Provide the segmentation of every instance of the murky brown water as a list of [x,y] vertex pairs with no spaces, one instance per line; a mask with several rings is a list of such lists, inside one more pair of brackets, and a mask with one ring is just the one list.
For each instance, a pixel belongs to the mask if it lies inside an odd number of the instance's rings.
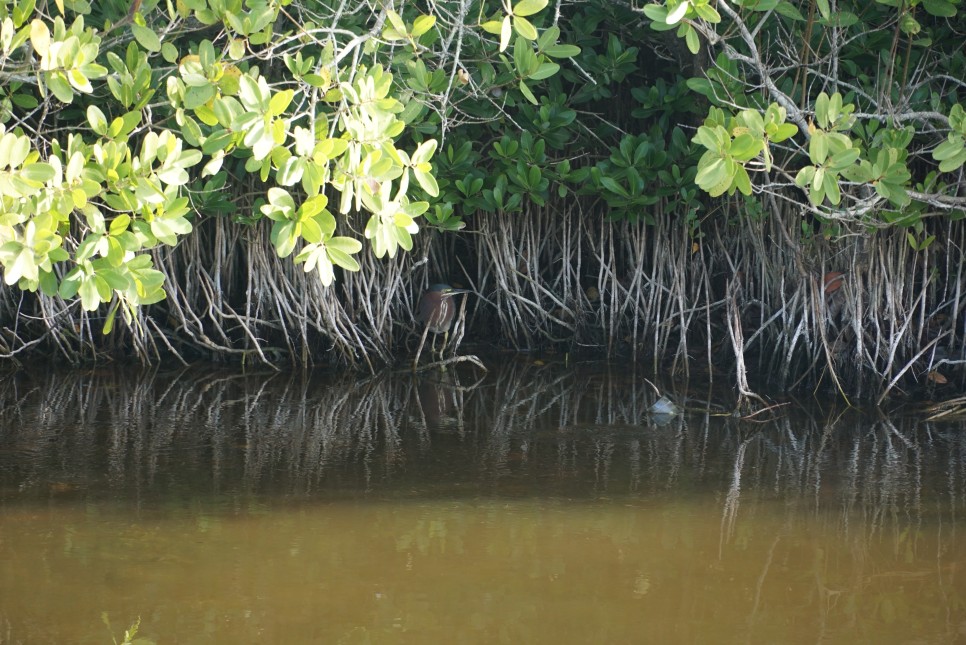
[[717,414],[696,394],[671,393],[691,410],[678,419],[655,419],[646,414],[655,392],[626,370],[596,365],[572,368],[507,359],[479,382],[468,373],[421,377],[391,373],[370,380],[189,371],[142,374],[116,371],[7,377],[0,381],[0,643],[109,643],[140,615],[141,635],[157,643],[724,643],[802,642],[941,643],[966,640],[966,430],[961,423],[925,423],[912,414],[898,418],[789,405],[780,419],[756,424]]

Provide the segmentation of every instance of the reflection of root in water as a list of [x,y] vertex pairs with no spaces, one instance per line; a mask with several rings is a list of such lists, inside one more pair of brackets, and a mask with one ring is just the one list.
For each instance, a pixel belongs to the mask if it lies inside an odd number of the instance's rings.
[[756,437],[751,437],[741,442],[735,455],[732,476],[732,482],[726,496],[723,511],[719,544],[719,559],[722,555],[724,544],[733,537],[735,524],[740,500],[741,480],[742,469],[744,465],[746,451],[748,444]]

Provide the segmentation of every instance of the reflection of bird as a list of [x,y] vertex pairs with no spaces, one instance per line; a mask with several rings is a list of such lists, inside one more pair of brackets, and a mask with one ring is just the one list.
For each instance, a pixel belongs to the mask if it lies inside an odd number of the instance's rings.
[[[435,334],[444,334],[443,348],[440,353],[444,350],[448,341],[448,333],[456,313],[456,302],[450,298],[456,294],[469,293],[466,289],[457,289],[442,283],[432,285],[422,296],[419,302],[417,317],[417,321],[425,325],[427,329]],[[423,347],[420,343],[420,352]]]

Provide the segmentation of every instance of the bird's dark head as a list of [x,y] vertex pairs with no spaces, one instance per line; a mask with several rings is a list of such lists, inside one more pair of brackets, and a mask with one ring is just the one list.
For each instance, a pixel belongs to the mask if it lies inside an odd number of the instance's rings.
[[443,296],[446,296],[464,293],[468,293],[471,291],[464,289],[458,289],[450,286],[450,285],[442,283],[438,283],[430,286],[427,291],[429,293],[438,293]]

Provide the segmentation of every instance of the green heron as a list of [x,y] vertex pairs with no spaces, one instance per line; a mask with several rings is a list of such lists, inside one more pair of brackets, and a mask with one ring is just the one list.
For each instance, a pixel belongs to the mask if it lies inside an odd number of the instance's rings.
[[[431,285],[427,291],[420,298],[417,314],[417,321],[425,325],[427,330],[437,334],[444,334],[443,348],[440,353],[445,349],[448,338],[448,333],[456,313],[456,303],[451,300],[451,296],[471,292],[464,289],[457,289],[445,284],[440,283]],[[419,349],[420,353],[423,345],[421,341]],[[419,353],[417,351],[417,361]]]

